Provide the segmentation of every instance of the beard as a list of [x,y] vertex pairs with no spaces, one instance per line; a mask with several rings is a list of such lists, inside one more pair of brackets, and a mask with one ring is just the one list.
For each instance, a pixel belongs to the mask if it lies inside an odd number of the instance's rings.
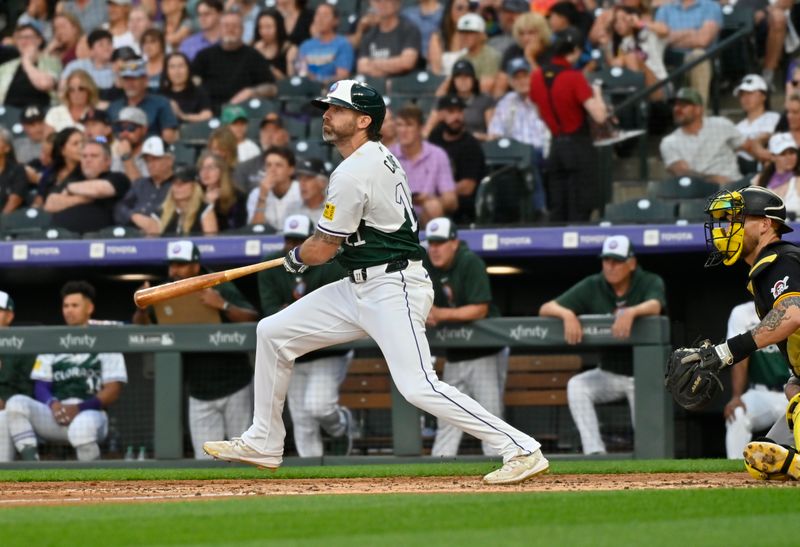
[[354,120],[336,127],[331,124],[326,125],[323,121],[322,136],[324,141],[333,144],[348,139],[354,135],[356,128]]
[[464,130],[464,126],[463,122],[457,122],[453,124],[445,124],[443,128],[444,132],[451,136],[457,136],[461,134]]

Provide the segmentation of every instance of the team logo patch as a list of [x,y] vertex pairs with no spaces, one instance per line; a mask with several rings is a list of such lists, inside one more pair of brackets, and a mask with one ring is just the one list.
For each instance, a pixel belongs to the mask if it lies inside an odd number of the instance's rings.
[[788,284],[789,276],[787,275],[782,279],[778,280],[770,290],[774,298],[778,299],[777,298],[788,289]]
[[325,202],[324,208],[322,216],[329,221],[334,221],[335,209],[336,209],[335,205],[329,202]]

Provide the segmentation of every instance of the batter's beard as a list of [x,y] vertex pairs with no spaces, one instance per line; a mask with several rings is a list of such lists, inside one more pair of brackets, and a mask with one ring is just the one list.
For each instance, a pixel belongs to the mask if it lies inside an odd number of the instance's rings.
[[338,131],[331,126],[326,127],[323,123],[322,134],[323,140],[327,143],[334,144],[344,141],[352,137],[355,133],[355,125],[353,122],[349,127],[341,128],[345,130]]

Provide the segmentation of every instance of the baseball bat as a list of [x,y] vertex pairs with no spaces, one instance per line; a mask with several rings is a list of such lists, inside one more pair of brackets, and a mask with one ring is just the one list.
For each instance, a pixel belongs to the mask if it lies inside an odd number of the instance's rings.
[[137,290],[134,295],[134,301],[136,306],[143,309],[156,303],[207,288],[245,276],[282,265],[284,260],[282,256],[277,258],[249,265],[206,274],[176,281],[152,287]]

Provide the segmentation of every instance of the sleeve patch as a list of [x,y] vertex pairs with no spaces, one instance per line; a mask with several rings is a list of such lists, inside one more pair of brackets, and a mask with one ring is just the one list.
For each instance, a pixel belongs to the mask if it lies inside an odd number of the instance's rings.
[[329,221],[333,221],[335,213],[336,207],[333,203],[327,202],[326,201],[322,215],[325,219]]
[[773,286],[770,291],[774,299],[776,299],[788,289],[789,285],[789,276],[787,275],[781,279],[777,280]]

